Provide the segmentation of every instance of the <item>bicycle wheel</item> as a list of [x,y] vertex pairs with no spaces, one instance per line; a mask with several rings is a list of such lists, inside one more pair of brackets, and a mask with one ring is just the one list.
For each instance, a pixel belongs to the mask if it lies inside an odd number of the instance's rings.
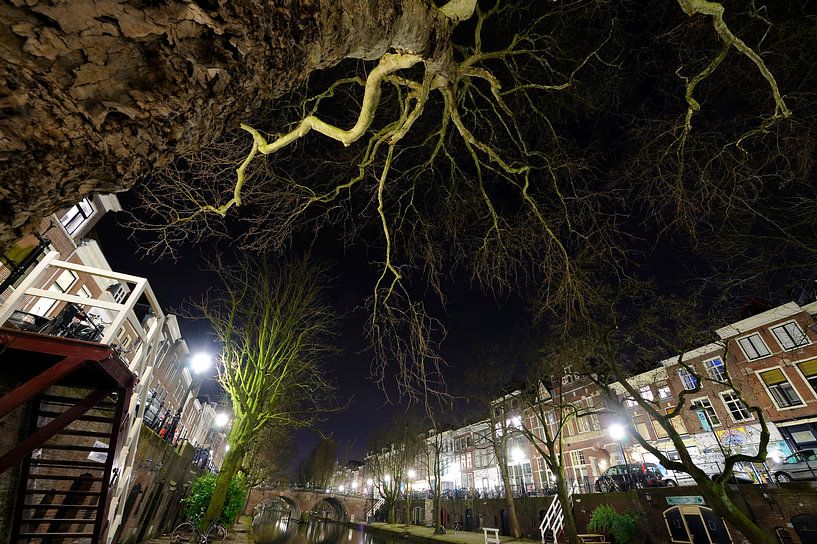
[[218,544],[222,543],[226,539],[227,533],[226,529],[219,525],[212,525],[206,534],[206,538],[205,539],[208,544]]
[[196,541],[197,531],[195,525],[190,522],[185,522],[175,528],[171,535],[171,543],[175,544],[180,543],[186,543]]

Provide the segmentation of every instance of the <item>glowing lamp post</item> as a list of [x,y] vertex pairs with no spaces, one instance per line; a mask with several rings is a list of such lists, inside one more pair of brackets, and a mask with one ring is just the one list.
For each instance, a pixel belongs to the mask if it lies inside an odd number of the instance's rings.
[[619,423],[612,423],[608,428],[608,434],[610,438],[617,442],[625,467],[625,471],[631,488],[634,487],[633,484],[632,476],[624,447],[623,442],[627,435],[627,431],[623,425]]

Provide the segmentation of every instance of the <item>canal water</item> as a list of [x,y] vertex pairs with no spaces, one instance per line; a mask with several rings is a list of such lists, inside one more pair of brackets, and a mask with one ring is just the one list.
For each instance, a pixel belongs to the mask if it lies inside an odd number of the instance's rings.
[[290,511],[286,509],[277,509],[268,507],[254,517],[253,522],[254,537],[257,544],[396,544],[397,540],[367,534],[362,531],[350,528],[335,522],[315,519],[308,523],[300,524],[295,520],[289,520]]

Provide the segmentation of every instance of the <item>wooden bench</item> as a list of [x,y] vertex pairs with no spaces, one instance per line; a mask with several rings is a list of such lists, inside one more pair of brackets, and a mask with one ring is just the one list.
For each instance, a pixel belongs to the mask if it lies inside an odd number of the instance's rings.
[[587,544],[609,544],[605,539],[604,535],[598,534],[579,534],[578,537],[581,542]]
[[[484,527],[482,528],[484,535],[484,544],[500,544],[499,529],[495,528],[490,528]],[[491,532],[493,536],[489,537],[489,532]]]

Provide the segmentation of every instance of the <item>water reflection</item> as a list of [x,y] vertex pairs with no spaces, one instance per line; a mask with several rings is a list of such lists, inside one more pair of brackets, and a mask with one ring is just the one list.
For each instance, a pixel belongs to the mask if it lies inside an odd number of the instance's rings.
[[255,541],[259,544],[393,544],[397,541],[365,534],[361,531],[349,528],[338,523],[322,520],[313,520],[307,524],[299,524],[297,519],[290,519],[290,511],[286,508],[276,507],[266,508],[256,513],[253,522]]

